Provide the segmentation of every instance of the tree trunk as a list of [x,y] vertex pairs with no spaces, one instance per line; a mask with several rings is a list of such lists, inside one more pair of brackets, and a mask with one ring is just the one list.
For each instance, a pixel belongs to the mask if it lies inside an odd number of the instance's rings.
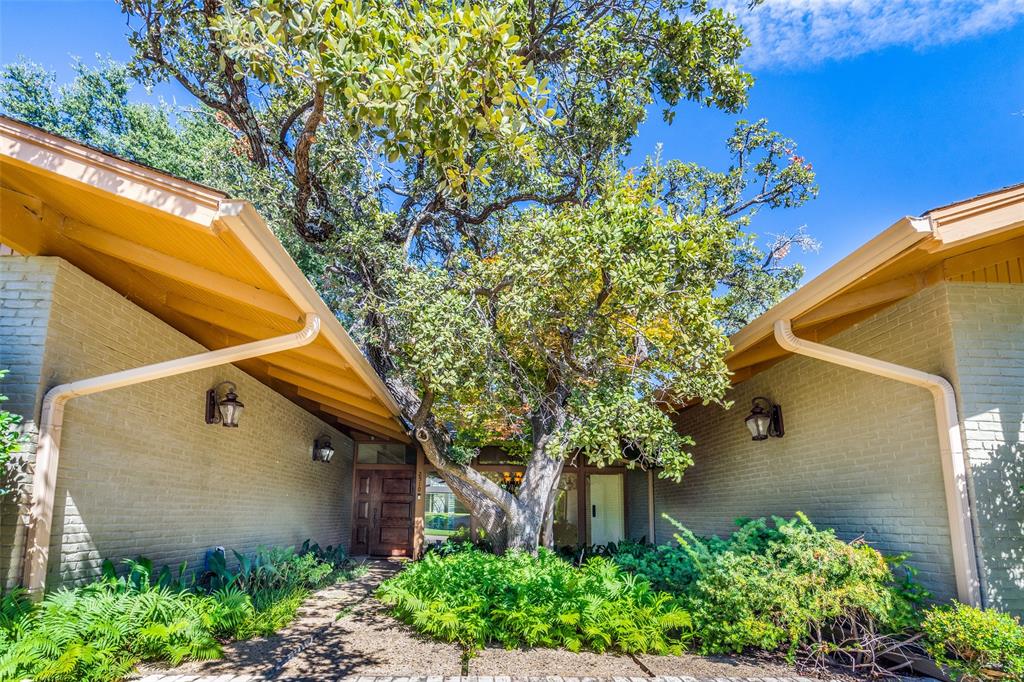
[[408,386],[393,379],[387,383],[413,425],[412,432],[422,448],[426,457],[436,468],[439,474],[487,533],[497,554],[513,549],[535,553],[542,542],[549,546],[553,545],[553,521],[554,499],[564,464],[563,458],[550,456],[546,450],[550,435],[565,422],[560,400],[550,401],[557,407],[533,418],[533,447],[520,488],[514,495],[469,465],[451,461],[445,454],[447,446],[442,434],[435,429],[429,413],[432,397],[429,393],[422,399]]

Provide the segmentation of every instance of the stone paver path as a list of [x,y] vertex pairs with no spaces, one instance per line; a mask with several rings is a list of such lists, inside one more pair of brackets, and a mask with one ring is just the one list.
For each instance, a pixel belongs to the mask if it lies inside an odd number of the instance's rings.
[[512,650],[489,648],[466,657],[460,647],[423,638],[390,616],[372,594],[379,582],[402,567],[399,562],[373,561],[366,576],[320,590],[304,603],[293,623],[273,637],[232,643],[224,647],[223,658],[213,661],[189,662],[172,669],[144,665],[133,679],[137,682],[299,682],[303,681],[390,682],[622,682],[819,682],[799,675],[793,668],[772,661],[728,657],[714,658],[686,655],[674,657],[632,656],[546,649]]

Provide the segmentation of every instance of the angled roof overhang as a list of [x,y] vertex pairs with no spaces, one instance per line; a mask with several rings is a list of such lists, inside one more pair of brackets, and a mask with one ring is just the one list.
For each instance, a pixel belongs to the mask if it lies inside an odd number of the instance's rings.
[[775,341],[772,327],[777,319],[788,319],[801,337],[819,342],[932,284],[942,281],[964,281],[1024,284],[1024,183],[929,211],[921,218],[903,218],[745,326],[731,337],[733,349],[726,358],[735,385],[789,356]]
[[211,350],[300,330],[304,316],[312,312],[322,318],[322,330],[316,341],[309,346],[237,363],[245,371],[324,420],[371,435],[408,441],[397,419],[400,408],[347,333],[252,206],[218,192],[112,156],[4,117],[0,117],[0,242],[21,255],[60,256]]

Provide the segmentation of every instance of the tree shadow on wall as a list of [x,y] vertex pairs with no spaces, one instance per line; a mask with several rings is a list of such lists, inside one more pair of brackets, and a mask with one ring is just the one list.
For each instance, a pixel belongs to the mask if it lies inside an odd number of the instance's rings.
[[1024,612],[1024,443],[1019,438],[1024,429],[1021,410],[1000,411],[1003,443],[986,446],[987,461],[972,461],[971,476],[973,481],[975,510],[980,537],[983,576],[987,592],[986,601],[988,605],[1017,614]]

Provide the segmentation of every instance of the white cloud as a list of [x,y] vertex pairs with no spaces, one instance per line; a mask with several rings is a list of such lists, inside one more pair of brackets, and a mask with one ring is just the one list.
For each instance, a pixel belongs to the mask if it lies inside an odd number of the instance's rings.
[[1007,28],[1024,17],[1024,0],[769,0],[752,10],[748,10],[746,0],[720,0],[719,4],[736,13],[745,27],[753,44],[745,55],[744,62],[751,67],[798,66],[851,57],[894,45],[927,46],[954,42]]

